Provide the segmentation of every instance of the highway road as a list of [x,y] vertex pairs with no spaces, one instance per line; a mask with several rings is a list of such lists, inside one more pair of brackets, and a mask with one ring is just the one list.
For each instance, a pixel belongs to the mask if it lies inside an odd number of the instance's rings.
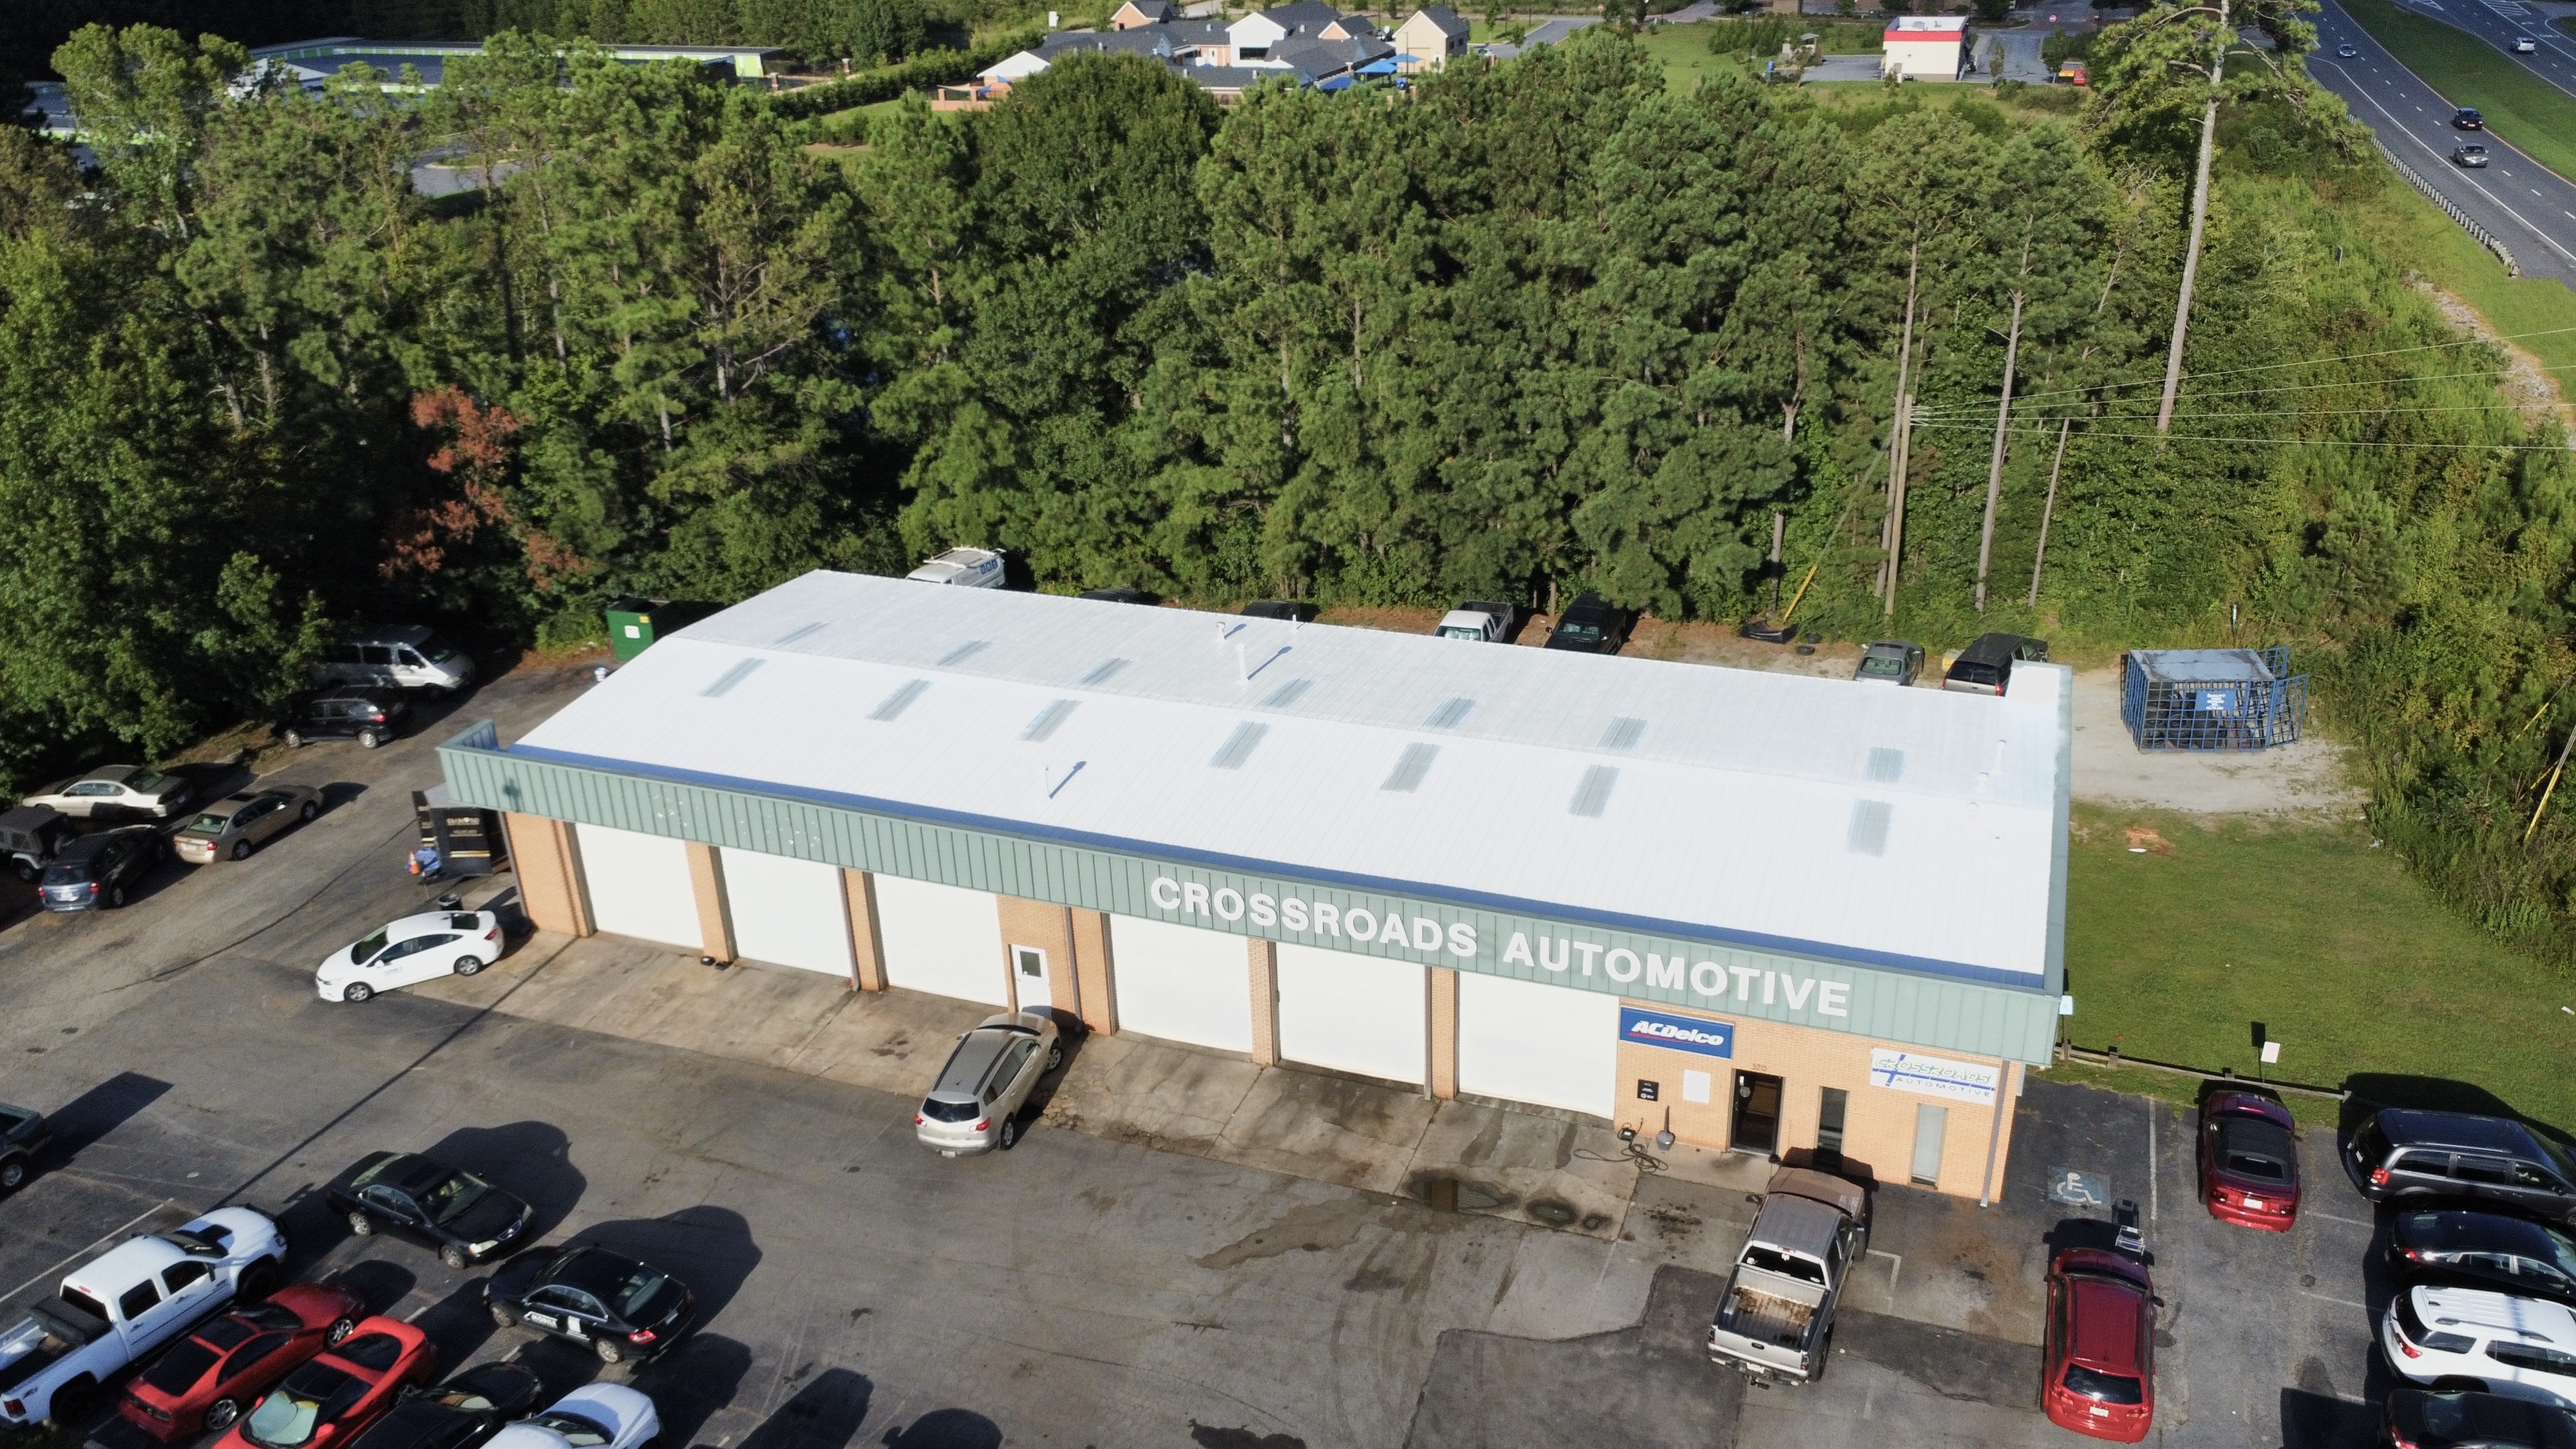
[[[2311,75],[2346,101],[2357,118],[2372,128],[2395,155],[2506,244],[2526,276],[2549,276],[2576,289],[2576,184],[2556,175],[2492,135],[2472,136],[2451,127],[2455,107],[2398,62],[2332,0],[2325,0],[2318,20],[2319,50],[2308,58]],[[2453,146],[2465,137],[2484,141],[2492,158],[2489,168],[2471,171],[2453,164]],[[2456,23],[2462,11],[2476,10],[2500,27],[2508,23],[2481,0],[2447,0],[2442,16]],[[2576,86],[2576,52],[2551,58],[2569,62],[2565,83]],[[2492,0],[2501,7],[2525,10],[2516,0]],[[2356,49],[2350,58],[2336,54],[2346,44]]]
[[[2576,95],[2576,39],[2554,26],[2536,7],[2517,0],[2397,0],[2402,5],[2442,21],[2488,42],[2530,71]],[[2535,52],[2517,55],[2509,49],[2513,40],[2526,35],[2536,42]]]

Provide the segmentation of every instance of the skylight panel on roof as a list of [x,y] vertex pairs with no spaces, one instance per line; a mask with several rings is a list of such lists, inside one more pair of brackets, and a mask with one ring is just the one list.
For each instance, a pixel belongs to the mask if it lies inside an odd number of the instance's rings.
[[1437,755],[1439,747],[1426,743],[1413,743],[1407,745],[1401,753],[1395,766],[1381,786],[1383,791],[1412,792],[1417,789]]
[[1231,770],[1240,769],[1267,731],[1268,725],[1247,721],[1239,724],[1209,762],[1212,767]]
[[1454,697],[1445,701],[1432,712],[1425,722],[1427,727],[1443,729],[1455,728],[1475,706],[1476,700],[1466,697]]
[[1894,783],[1902,778],[1905,762],[1905,752],[1899,749],[1884,747],[1873,747],[1868,752],[1864,768],[1864,776],[1873,782]]
[[1259,701],[1261,707],[1278,709],[1290,706],[1311,688],[1313,681],[1307,678],[1294,678],[1280,685]]
[[1570,813],[1579,816],[1597,818],[1603,814],[1619,772],[1615,767],[1596,765],[1587,768],[1569,807]]
[[1884,856],[1892,819],[1892,807],[1889,802],[1874,800],[1855,800],[1847,833],[1847,848],[1850,853],[1874,856]]
[[792,644],[809,636],[827,627],[821,620],[802,625],[773,640],[774,646],[783,646]]
[[1020,738],[1024,741],[1038,742],[1048,739],[1076,709],[1079,702],[1071,699],[1056,699],[1045,706],[1026,728]]
[[987,647],[989,641],[975,640],[963,643],[936,660],[939,667],[951,667],[961,663]]
[[1601,748],[1620,751],[1632,750],[1640,742],[1646,724],[1643,719],[1632,717],[1613,717],[1605,728],[1600,743]]
[[929,688],[930,681],[915,678],[899,686],[868,714],[867,718],[874,721],[887,722],[894,720],[915,700]]
[[1079,683],[1089,687],[1103,684],[1129,665],[1130,660],[1112,657],[1100,663],[1080,678]]
[[700,692],[701,696],[711,698],[721,697],[760,667],[765,661],[757,656],[740,660],[726,670]]

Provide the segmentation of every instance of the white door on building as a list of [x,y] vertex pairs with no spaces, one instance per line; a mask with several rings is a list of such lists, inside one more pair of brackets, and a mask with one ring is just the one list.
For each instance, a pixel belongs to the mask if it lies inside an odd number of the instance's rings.
[[736,951],[744,958],[849,978],[852,968],[852,948],[841,870],[837,866],[727,847],[719,855]]
[[879,874],[874,883],[886,977],[890,985],[1001,1006],[1008,1002],[997,898],[991,893]]
[[1426,1079],[1426,980],[1423,966],[1412,963],[1282,943],[1277,949],[1279,1052],[1287,1060],[1400,1082],[1419,1083]]
[[594,929],[700,951],[704,944],[688,863],[686,845],[680,840],[588,824],[575,826]]
[[[1019,1011],[1045,1013],[1057,1004],[1050,953],[1042,948],[1013,944],[1009,953]],[[1069,1011],[1072,1007],[1071,993],[1068,989],[1063,1004]]]
[[1458,1004],[1458,1086],[1462,1092],[1567,1109],[1605,1117],[1615,1114],[1619,1005],[1617,996],[1461,971]]
[[1250,1052],[1253,1043],[1248,944],[1244,937],[1140,918],[1110,918],[1111,960],[1117,1024],[1120,1030],[1232,1052]]

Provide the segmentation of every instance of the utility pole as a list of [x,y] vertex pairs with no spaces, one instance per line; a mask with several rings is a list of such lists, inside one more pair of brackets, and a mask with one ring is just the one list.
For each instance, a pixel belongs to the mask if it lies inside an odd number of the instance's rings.
[[2213,39],[2209,74],[2210,92],[2205,105],[2192,200],[2189,236],[2156,431],[2160,438],[2169,434],[2181,373],[2188,322],[2205,229],[2216,118],[2219,106],[2227,44],[2233,33],[2229,26],[2229,0],[2219,0],[2217,32]]
[[1890,470],[1887,488],[1888,510],[1882,526],[1883,555],[1878,584],[1889,615],[1894,611],[1894,559],[1901,530],[1902,484],[1905,438],[1910,415],[1909,396],[1911,342],[1919,278],[1920,234],[1909,248],[1909,269],[1889,448]]
[[[1990,458],[1990,475],[1983,516],[1975,586],[1975,609],[1981,614],[1985,612],[1988,574],[2006,451],[2008,422],[2015,381],[2019,337],[2027,293],[2018,285],[2014,294],[2000,396]],[[2027,282],[2032,227],[2027,226],[2018,282]]]
[[2046,546],[2056,493],[2072,418],[2061,419],[2061,432],[2051,470],[2038,537],[2028,603],[2030,607],[2037,608]]

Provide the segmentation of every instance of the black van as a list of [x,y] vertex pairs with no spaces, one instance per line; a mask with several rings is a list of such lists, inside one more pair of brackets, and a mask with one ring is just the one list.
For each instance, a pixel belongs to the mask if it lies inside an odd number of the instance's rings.
[[2376,1202],[2408,1197],[2476,1199],[2501,1204],[2550,1221],[2576,1222],[2576,1156],[2507,1117],[2386,1108],[2356,1132],[2346,1149],[2346,1163],[2362,1195]]
[[2002,695],[2007,688],[2013,663],[2024,660],[2043,663],[2047,658],[2047,641],[2002,633],[1990,633],[1979,637],[1958,655],[1945,674],[1943,686],[1946,690]]

